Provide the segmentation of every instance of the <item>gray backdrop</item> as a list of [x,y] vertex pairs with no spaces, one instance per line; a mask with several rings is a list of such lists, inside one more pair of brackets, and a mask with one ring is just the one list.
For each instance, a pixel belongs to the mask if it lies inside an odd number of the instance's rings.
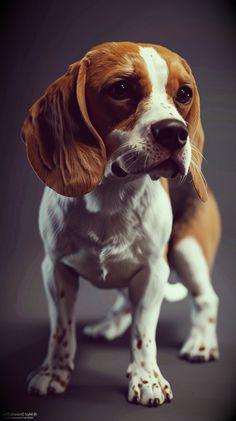
[[[37,420],[66,419],[88,421],[112,418],[116,420],[173,420],[228,420],[232,411],[234,396],[235,355],[234,302],[235,298],[234,265],[235,253],[235,94],[235,22],[231,3],[221,1],[162,1],[153,0],[131,1],[83,0],[74,1],[7,1],[3,10],[1,29],[2,52],[1,57],[1,197],[1,283],[1,363],[2,411],[37,411]],[[81,57],[91,47],[102,42],[123,40],[149,42],[164,45],[185,57],[193,69],[200,91],[203,123],[206,137],[204,173],[218,200],[223,222],[223,236],[213,275],[215,287],[221,298],[219,328],[220,347],[222,356],[220,362],[203,365],[192,365],[177,358],[178,349],[185,338],[189,327],[188,317],[189,303],[164,304],[157,333],[159,362],[163,372],[172,384],[175,396],[173,403],[156,409],[150,409],[129,405],[126,401],[126,380],[124,376],[129,356],[128,346],[129,334],[111,344],[89,342],[81,336],[81,327],[84,322],[95,320],[103,315],[113,301],[115,293],[96,290],[88,284],[82,283],[78,306],[78,337],[80,344],[77,356],[77,367],[72,379],[72,385],[64,396],[43,398],[27,397],[25,390],[25,379],[28,372],[37,367],[46,353],[48,329],[47,306],[40,275],[40,264],[43,254],[37,226],[38,210],[43,186],[32,171],[26,159],[24,146],[19,137],[20,128],[29,107],[52,81],[64,73],[68,65]]]

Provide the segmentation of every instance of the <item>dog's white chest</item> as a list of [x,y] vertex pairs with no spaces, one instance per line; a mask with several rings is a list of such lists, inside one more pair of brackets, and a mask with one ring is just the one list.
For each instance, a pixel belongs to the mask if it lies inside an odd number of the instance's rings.
[[77,230],[81,233],[73,238],[73,252],[64,257],[63,261],[74,268],[85,278],[89,280],[97,286],[106,288],[113,287],[124,287],[135,272],[140,268],[143,263],[144,256],[147,254],[148,242],[141,242],[144,238],[143,230],[143,226],[139,224],[139,219],[134,215],[130,215],[128,227],[124,222],[123,218],[118,216],[113,220],[107,221],[105,227],[103,218],[96,214],[96,222],[91,226],[91,221],[85,220],[84,224]]
[[[53,248],[53,252],[61,255],[60,260],[76,270],[79,274],[100,288],[120,288],[127,287],[133,275],[152,260],[162,253],[164,244],[168,241],[172,224],[172,216],[169,198],[160,183],[151,181],[146,182],[142,193],[137,200],[131,202],[129,197],[125,205],[120,207],[119,212],[104,213],[104,203],[101,204],[101,211],[98,205],[93,213],[94,206],[91,210],[84,199],[75,203],[71,202],[68,208],[64,204],[60,206],[60,212],[53,213],[55,206],[52,202],[52,210],[46,214],[47,219],[53,218],[45,229],[45,214],[43,223],[44,229],[44,240]],[[53,198],[49,198],[51,203]]]

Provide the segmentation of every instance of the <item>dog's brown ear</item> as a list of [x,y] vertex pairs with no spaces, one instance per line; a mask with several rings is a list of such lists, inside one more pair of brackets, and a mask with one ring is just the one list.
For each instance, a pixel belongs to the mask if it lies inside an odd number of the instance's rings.
[[103,175],[106,161],[106,155],[105,146],[101,138],[92,124],[87,111],[85,93],[87,65],[87,61],[85,57],[84,59],[70,66],[67,73],[50,85],[43,96],[32,106],[22,128],[22,137],[26,145],[28,158],[35,172],[44,183],[61,195],[72,197],[77,197],[94,189],[101,180]]
[[207,201],[208,197],[207,186],[206,181],[202,173],[201,168],[203,156],[204,137],[204,133],[202,128],[200,116],[200,100],[198,91],[196,83],[190,68],[185,60],[181,59],[184,66],[190,75],[193,81],[194,92],[193,93],[193,101],[190,109],[185,119],[188,124],[189,136],[192,148],[192,158],[190,166],[190,170],[194,186],[199,197],[203,202]]

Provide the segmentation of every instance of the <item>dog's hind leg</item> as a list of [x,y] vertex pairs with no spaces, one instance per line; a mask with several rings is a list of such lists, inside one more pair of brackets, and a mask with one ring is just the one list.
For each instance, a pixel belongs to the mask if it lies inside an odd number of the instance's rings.
[[107,314],[103,320],[97,323],[92,325],[88,325],[84,327],[83,332],[85,335],[95,339],[98,338],[102,338],[108,340],[112,340],[120,336],[127,330],[131,323],[131,314],[129,298],[124,290],[119,290],[117,297],[112,307]]
[[219,359],[219,351],[216,331],[218,307],[218,297],[212,285],[210,271],[213,263],[219,240],[220,234],[220,221],[217,206],[211,193],[209,193],[209,200],[204,204],[199,201],[191,218],[188,215],[175,223],[170,244],[169,258],[171,265],[189,291],[193,302],[192,313],[192,324],[189,336],[180,351],[180,356],[192,362],[205,362],[211,360]]

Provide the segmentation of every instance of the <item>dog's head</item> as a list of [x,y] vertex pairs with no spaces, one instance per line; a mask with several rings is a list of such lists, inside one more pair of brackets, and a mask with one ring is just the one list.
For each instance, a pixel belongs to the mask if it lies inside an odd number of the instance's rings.
[[75,197],[92,190],[97,186],[103,177],[106,165],[115,177],[138,177],[148,173],[154,180],[162,176],[169,178],[180,174],[184,176],[191,170],[193,182],[200,198],[205,201],[207,197],[206,187],[201,171],[202,150],[204,141],[200,118],[200,107],[198,90],[190,68],[180,56],[163,47],[147,44],[137,44],[125,42],[118,43],[114,42],[100,45],[88,52],[82,60],[71,65],[66,74],[49,86],[45,93],[32,107],[22,129],[22,135],[27,147],[27,154],[33,168],[43,182],[62,195]]

